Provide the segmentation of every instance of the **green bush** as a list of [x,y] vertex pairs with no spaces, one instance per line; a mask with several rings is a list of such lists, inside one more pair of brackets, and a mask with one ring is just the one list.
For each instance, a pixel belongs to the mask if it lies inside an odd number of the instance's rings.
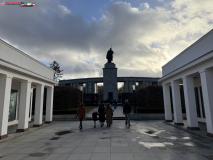
[[[150,87],[143,88],[136,92],[136,96],[137,104],[140,108],[138,109],[138,113],[164,113],[164,106],[163,95],[163,91],[162,86],[148,86]],[[183,86],[180,86],[180,95],[181,99],[182,113],[186,113],[185,108],[184,94],[183,90]],[[171,106],[172,114],[173,112],[172,94],[171,88],[170,86],[170,94]]]
[[84,93],[83,96],[83,103],[88,106],[93,105],[98,105],[99,103],[100,98],[98,93]]
[[136,92],[136,102],[139,107],[141,107],[145,108],[146,107],[145,103],[146,93],[146,89],[144,88],[142,89],[140,89],[140,90]]
[[144,88],[139,90],[139,91],[136,92],[136,101],[138,106],[142,108],[158,108],[163,109],[164,107],[163,97],[163,93],[162,86],[151,86]]
[[122,104],[124,104],[126,99],[128,99],[128,100],[130,104],[134,104],[134,94],[129,92],[125,92],[127,93],[123,93],[119,94],[123,96],[121,96],[122,100]]
[[164,108],[156,108],[152,109],[146,108],[138,108],[137,111],[137,113],[164,113]]
[[53,106],[53,110],[71,110],[73,108],[77,108],[79,105],[81,97],[80,90],[69,86],[55,86],[54,89],[54,95]]
[[145,104],[146,108],[164,108],[163,93],[163,91],[162,86],[150,86],[145,88],[146,92],[145,99]]

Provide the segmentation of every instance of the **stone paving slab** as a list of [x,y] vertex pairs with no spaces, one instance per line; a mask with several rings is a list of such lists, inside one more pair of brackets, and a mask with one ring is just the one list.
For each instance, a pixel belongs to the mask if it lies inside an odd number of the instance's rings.
[[96,128],[93,127],[93,121],[83,121],[83,129],[79,131],[79,121],[57,121],[50,125],[21,136],[0,143],[0,155],[4,155],[6,156],[0,159],[27,160],[48,160],[52,159],[69,160],[135,160],[165,160],[169,159],[176,160],[208,160],[206,157],[213,154],[213,142],[206,139],[202,138],[166,124],[159,120],[135,121],[131,121],[131,127],[126,127],[123,120],[115,120],[110,128],[105,126],[101,128],[99,122]]
[[184,125],[179,125],[181,126],[174,125],[174,122],[163,122],[165,123],[172,126],[185,131],[195,135],[209,140],[213,142],[213,138],[208,136],[207,135],[207,129],[205,124],[200,123],[198,124],[200,129],[201,130],[188,130],[187,127],[187,121],[183,120],[185,121],[183,121]]
[[16,137],[19,137],[26,134],[34,131],[47,126],[52,125],[50,124],[52,123],[48,124],[43,123],[41,127],[33,127],[33,122],[30,122],[28,128],[29,126],[29,130],[24,132],[16,132],[17,128],[17,125],[9,126],[8,129],[8,138],[1,140],[0,141],[1,142],[8,141],[6,140],[12,139]]

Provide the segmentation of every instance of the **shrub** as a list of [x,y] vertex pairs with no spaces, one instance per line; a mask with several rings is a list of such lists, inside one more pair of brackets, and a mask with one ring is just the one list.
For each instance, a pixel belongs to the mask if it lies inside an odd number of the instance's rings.
[[148,108],[138,108],[137,111],[137,113],[164,113],[164,108],[156,108],[152,109]]
[[134,104],[134,94],[132,93],[126,92],[128,93],[120,93],[122,100],[122,104],[124,104],[126,99],[128,99],[128,100],[130,104]]
[[81,97],[80,92],[80,90],[69,86],[55,86],[54,89],[54,95],[53,106],[53,110],[69,110],[73,108],[77,108],[79,105]]
[[146,87],[145,90],[146,93],[145,98],[146,96],[145,100],[145,104],[146,108],[164,108],[163,93],[163,91],[162,86],[148,86],[150,87]]
[[98,93],[84,93],[83,96],[83,100],[84,104],[88,106],[93,105],[98,105],[99,103],[100,98]]
[[140,90],[136,92],[136,102],[138,106],[145,108],[146,107],[145,104],[146,92],[145,88],[141,89]]

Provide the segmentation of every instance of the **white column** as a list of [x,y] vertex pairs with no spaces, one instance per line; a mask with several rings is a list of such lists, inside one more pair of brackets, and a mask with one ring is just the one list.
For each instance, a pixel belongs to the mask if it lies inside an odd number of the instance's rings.
[[187,119],[187,125],[188,125],[187,129],[194,130],[199,130],[197,117],[196,104],[195,99],[194,86],[193,77],[187,76],[183,78],[184,95],[185,99],[185,103]]
[[0,139],[3,139],[8,137],[7,133],[8,127],[8,115],[9,111],[10,97],[11,91],[12,77],[8,77],[8,75],[0,75]]
[[18,127],[17,132],[23,132],[28,131],[29,111],[31,91],[31,82],[29,81],[23,81],[21,82],[20,97],[20,101],[19,112]]
[[[136,88],[136,81],[133,81],[133,83],[135,86],[135,91],[137,91]],[[131,85],[131,87],[132,87],[132,86]]]
[[97,83],[94,84],[95,88],[95,93],[98,93]]
[[52,121],[53,107],[53,87],[47,87],[47,92],[46,107],[46,112],[45,123],[51,123]]
[[30,99],[30,112],[29,110],[30,114],[29,120],[31,123],[32,117],[32,108],[33,94],[33,88],[31,88]]
[[183,122],[182,113],[181,100],[180,95],[180,91],[179,82],[177,81],[173,81],[172,83],[171,81],[172,93],[173,104],[174,118],[174,124],[177,125],[184,125]]
[[165,121],[168,122],[172,122],[172,118],[171,107],[170,95],[169,84],[164,84],[163,87],[163,91],[164,103],[165,117]]
[[209,70],[206,70],[201,72],[200,73],[201,82],[202,86],[203,98],[205,110],[206,118],[207,134],[209,136],[213,137],[213,83],[212,85],[213,79],[213,72]]
[[43,126],[42,125],[42,121],[43,111],[43,102],[44,90],[44,86],[40,84],[36,85],[36,93],[35,108],[34,121],[34,125],[32,126],[37,127]]

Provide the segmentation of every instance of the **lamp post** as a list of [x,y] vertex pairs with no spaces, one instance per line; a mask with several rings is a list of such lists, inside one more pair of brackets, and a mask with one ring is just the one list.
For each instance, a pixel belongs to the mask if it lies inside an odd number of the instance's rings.
[[80,91],[82,92],[81,99],[82,97],[82,103],[83,101],[83,85],[78,86],[80,87]]
[[136,104],[135,95],[135,91],[136,85],[134,83],[132,86],[134,97],[134,104],[135,102],[134,109],[134,113],[136,113]]

